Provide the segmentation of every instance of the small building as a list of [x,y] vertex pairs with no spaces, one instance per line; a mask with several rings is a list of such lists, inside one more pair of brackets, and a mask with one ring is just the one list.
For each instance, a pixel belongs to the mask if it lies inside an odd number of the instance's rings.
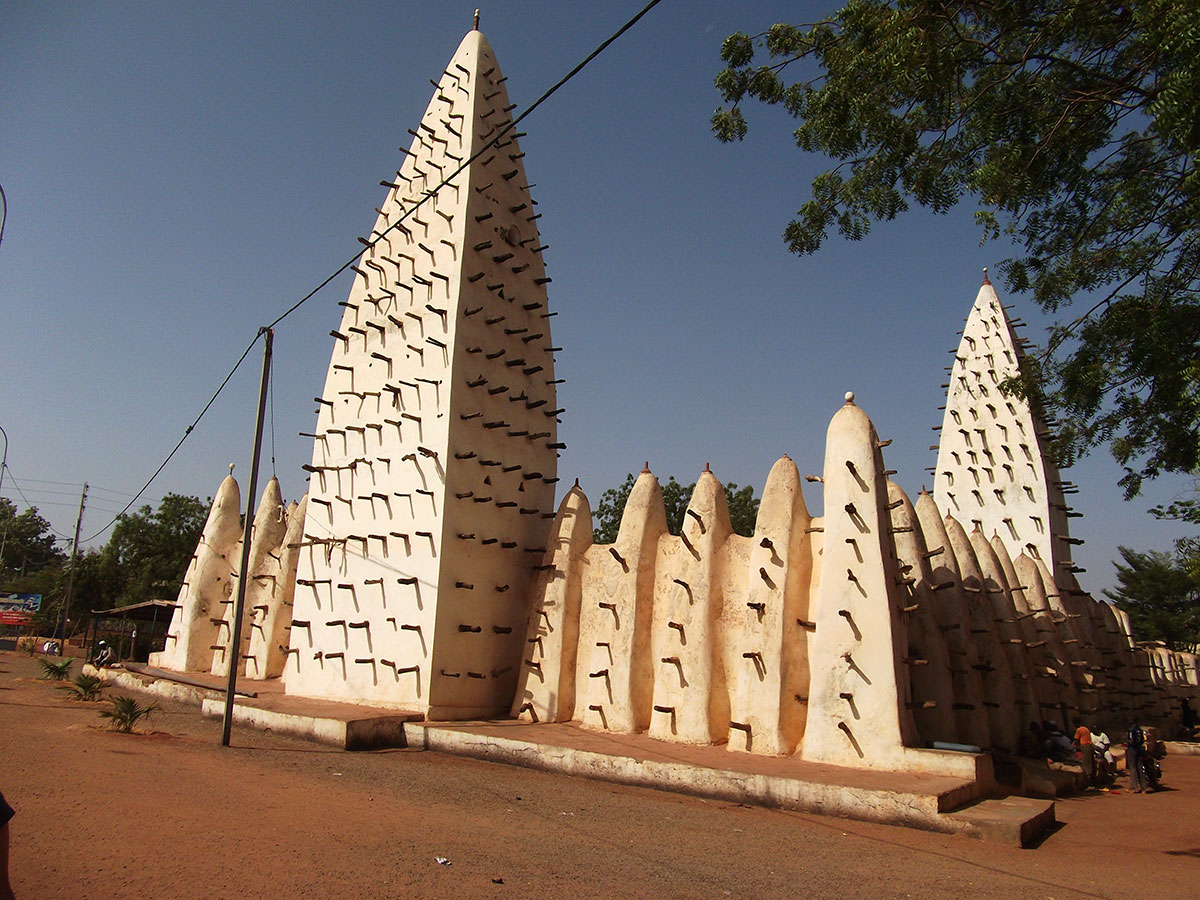
[[85,639],[86,655],[88,659],[95,657],[95,647],[99,640],[106,640],[116,651],[118,659],[146,662],[150,653],[162,651],[176,604],[172,601],[156,599],[117,608],[90,611],[90,620]]

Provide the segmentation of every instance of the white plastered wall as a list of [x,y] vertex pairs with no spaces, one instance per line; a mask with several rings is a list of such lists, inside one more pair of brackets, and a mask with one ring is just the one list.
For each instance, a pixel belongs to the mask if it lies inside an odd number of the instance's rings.
[[[286,509],[283,504],[278,479],[272,476],[265,485],[252,525],[250,551],[247,558],[249,576],[246,581],[238,652],[239,658],[252,665],[256,662],[250,649],[257,611],[268,608],[275,590],[277,559],[287,528]],[[211,674],[226,676],[229,670],[230,651],[237,595],[243,576],[239,570],[242,557],[242,542],[238,541],[231,559],[231,595],[224,602],[217,641],[214,647]]]
[[230,473],[221,483],[207,518],[200,541],[186,572],[166,639],[165,650],[150,656],[150,665],[183,672],[209,672],[220,635],[225,606],[232,593],[232,559],[241,538],[240,495],[237,483]]

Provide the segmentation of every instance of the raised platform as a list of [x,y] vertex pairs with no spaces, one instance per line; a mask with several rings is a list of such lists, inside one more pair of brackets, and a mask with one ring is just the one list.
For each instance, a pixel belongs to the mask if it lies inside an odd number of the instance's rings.
[[[235,698],[234,722],[351,750],[407,746],[502,763],[723,800],[971,836],[1025,847],[1035,842],[1055,824],[1054,801],[1015,797],[995,799],[990,756],[946,751],[920,751],[927,764],[942,758],[949,775],[871,771],[808,762],[792,757],[769,757],[728,751],[724,747],[672,744],[641,735],[617,735],[584,730],[575,723],[533,724],[517,721],[430,724],[417,713],[285,695],[280,681],[239,681],[239,685],[254,696]],[[225,679],[205,674],[181,674],[139,665],[138,670],[104,669],[97,673],[109,684],[200,706],[206,715],[223,716]]]
[[910,773],[879,772],[806,762],[792,757],[766,757],[728,751],[723,747],[663,743],[644,735],[617,735],[584,730],[573,723],[540,724],[507,721],[480,723],[443,723],[413,722],[404,726],[410,746],[515,765],[724,800],[979,837],[1027,847],[1055,823],[1053,801],[1024,798],[987,799],[991,779],[970,779]]
[[[405,746],[404,723],[423,718],[420,713],[297,697],[285,694],[279,680],[253,681],[239,680],[240,690],[252,695],[235,697],[233,722],[351,750],[379,749]],[[138,665],[135,670],[102,669],[98,676],[113,685],[141,691],[200,706],[205,716],[220,717],[224,715],[226,679],[200,673],[182,674]]]

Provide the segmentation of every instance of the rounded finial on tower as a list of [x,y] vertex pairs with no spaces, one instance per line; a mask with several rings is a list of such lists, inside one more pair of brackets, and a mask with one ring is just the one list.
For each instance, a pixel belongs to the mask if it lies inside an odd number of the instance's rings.
[[579,478],[575,478],[574,483],[574,487],[579,489],[580,485]]
[[988,276],[988,268],[983,266],[983,285],[990,285],[991,283]]
[[854,404],[855,395],[852,391],[849,391],[844,394],[846,404]]
[[710,473],[711,475],[710,463],[706,461],[705,467],[704,468],[704,472],[706,473]]
[[648,462],[647,460],[644,464],[641,474],[649,474],[650,472]]
[[478,30],[479,28],[480,11],[477,7],[474,12],[473,21],[473,30]]
[[228,465],[230,477],[232,475],[235,467],[235,463],[231,463]]

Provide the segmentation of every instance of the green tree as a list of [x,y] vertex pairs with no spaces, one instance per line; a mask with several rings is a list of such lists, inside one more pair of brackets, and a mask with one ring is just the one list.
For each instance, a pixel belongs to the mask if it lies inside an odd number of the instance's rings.
[[1193,650],[1200,642],[1200,581],[1190,569],[1170,554],[1152,551],[1140,553],[1123,546],[1118,548],[1125,564],[1115,563],[1118,577],[1118,588],[1104,591],[1120,608],[1128,613],[1135,638],[1142,640],[1160,640],[1173,650]]
[[714,113],[713,129],[722,141],[740,140],[748,130],[740,104],[748,98],[781,108],[799,121],[794,137],[800,150],[825,154],[838,164],[812,180],[811,194],[782,234],[791,252],[814,254],[832,228],[848,239],[861,239],[875,221],[890,220],[916,203],[941,213],[973,197],[984,239],[1007,238],[1018,252],[999,266],[1010,292],[1029,292],[1050,313],[1081,297],[1085,306],[1051,329],[1044,350],[1023,360],[1021,376],[1009,385],[1058,418],[1056,452],[1064,462],[1105,443],[1126,471],[1120,483],[1132,497],[1145,477],[1200,470],[1200,303],[1196,302],[1200,276],[1200,181],[1195,168],[1200,140],[1200,2],[1180,0],[850,0],[842,10],[815,24],[779,24],[754,37],[737,33],[725,40],[717,86],[728,106]]
[[[637,478],[630,472],[622,484],[604,491],[594,511],[594,542],[610,544],[616,541],[625,504]],[[751,486],[741,487],[731,482],[724,485],[732,526],[736,534],[753,536],[759,503]],[[688,505],[695,487],[695,482],[684,486],[671,475],[666,482],[661,484],[669,532],[676,535],[680,533]]]
[[34,621],[39,627],[39,633],[49,634],[57,614],[61,614],[61,604],[65,588],[66,555],[57,545],[57,540],[48,521],[39,514],[36,508],[29,508],[17,515],[15,503],[0,497],[0,589],[7,592],[42,594],[40,612],[34,616]]
[[[1200,480],[1194,480],[1190,490],[1191,496],[1182,496],[1165,506],[1161,505],[1151,508],[1149,512],[1156,518],[1184,522],[1194,525],[1200,525]],[[1175,540],[1175,551],[1179,564],[1200,584],[1200,536],[1193,535]]]
[[151,599],[173,599],[178,593],[188,565],[200,538],[210,505],[194,497],[170,493],[164,496],[156,510],[147,505],[141,507],[137,512],[120,517],[98,559],[85,558],[87,564],[81,568],[92,590],[105,590],[109,596],[94,597],[93,601],[120,606]]
[[89,608],[107,608],[112,606],[121,595],[124,583],[121,571],[113,555],[106,554],[103,548],[86,550],[76,558],[76,568],[73,586],[72,618],[85,613]]
[[0,576],[10,573],[17,576],[38,572],[52,566],[60,565],[65,558],[65,554],[59,548],[49,522],[40,515],[36,508],[30,507],[18,515],[15,504],[7,498],[0,498]]

